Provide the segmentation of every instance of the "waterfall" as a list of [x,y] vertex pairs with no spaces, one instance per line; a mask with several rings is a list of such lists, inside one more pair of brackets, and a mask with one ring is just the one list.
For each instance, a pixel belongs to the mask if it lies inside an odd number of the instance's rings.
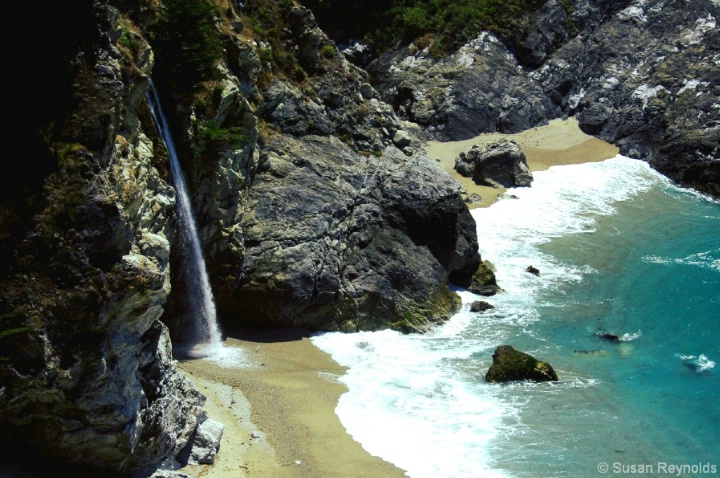
[[170,159],[171,172],[176,191],[177,201],[177,214],[179,224],[181,251],[189,305],[188,313],[191,319],[192,330],[188,331],[190,336],[190,344],[183,352],[192,357],[201,357],[210,355],[222,349],[221,335],[217,322],[215,305],[198,234],[195,220],[188,194],[187,187],[167,121],[162,109],[154,83],[150,79],[150,88],[146,96],[154,120],[167,149]]

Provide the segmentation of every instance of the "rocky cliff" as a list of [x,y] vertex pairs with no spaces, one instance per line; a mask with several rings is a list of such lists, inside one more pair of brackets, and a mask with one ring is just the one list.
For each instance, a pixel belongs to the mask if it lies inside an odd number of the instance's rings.
[[[415,136],[369,85],[366,73],[347,62],[317,26],[311,12],[290,2],[215,3],[199,1],[138,2],[88,0],[23,12],[36,23],[31,35],[10,40],[42,45],[35,62],[15,78],[10,109],[14,123],[3,136],[0,211],[0,443],[4,458],[41,456],[52,466],[73,464],[118,476],[144,475],[181,452],[204,417],[204,398],[174,367],[171,341],[183,341],[183,287],[173,189],[165,147],[157,134],[145,97],[151,75],[159,87],[188,180],[222,326],[302,326],[316,330],[368,330],[391,327],[404,331],[422,331],[453,314],[460,302],[448,285],[468,285],[480,263],[474,222],[460,196],[459,185],[423,153]],[[34,53],[17,49],[18,63]]]
[[684,1],[641,0],[636,1],[577,0],[570,10],[552,0],[535,12],[527,23],[532,26],[515,38],[500,38],[486,31],[453,53],[438,57],[425,42],[417,42],[386,52],[368,66],[381,97],[395,107],[401,117],[420,123],[431,137],[443,140],[466,139],[480,133],[496,131],[511,133],[537,126],[557,117],[576,116],[583,131],[619,145],[622,154],[647,160],[653,167],[683,185],[720,198],[720,88],[719,83],[720,31],[717,27],[720,5],[714,0]]

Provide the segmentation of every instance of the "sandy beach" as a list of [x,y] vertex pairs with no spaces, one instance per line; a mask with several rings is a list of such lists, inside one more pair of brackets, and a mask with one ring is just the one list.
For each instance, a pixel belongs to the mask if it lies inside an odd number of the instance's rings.
[[193,477],[231,478],[254,477],[279,478],[293,477],[384,478],[405,477],[404,471],[370,454],[346,432],[334,411],[338,400],[347,388],[337,380],[345,371],[330,356],[313,345],[305,332],[300,329],[281,332],[247,335],[242,338],[228,338],[224,345],[238,354],[230,363],[221,364],[205,359],[178,362],[179,367],[207,398],[205,408],[210,418],[222,422],[225,427],[220,449],[213,465],[186,466],[182,471]]
[[560,119],[550,121],[548,125],[535,128],[516,134],[487,133],[468,140],[449,142],[428,142],[426,149],[428,156],[438,161],[444,169],[460,182],[467,193],[480,195],[482,202],[468,204],[470,208],[491,206],[506,189],[476,185],[471,178],[462,177],[454,169],[455,160],[459,154],[475,145],[483,145],[504,137],[513,139],[518,143],[525,154],[531,171],[540,171],[555,165],[577,164],[605,160],[613,157],[618,154],[619,148],[582,132],[574,118],[564,120]]
[[[224,347],[233,355],[224,361],[205,359],[182,361],[177,365],[207,398],[205,408],[210,418],[222,422],[225,427],[220,449],[213,465],[186,466],[182,471],[194,478],[234,478],[253,477],[276,478],[302,477],[393,478],[406,476],[404,471],[368,452],[348,434],[335,412],[339,398],[347,389],[338,379],[346,372],[330,356],[313,345],[307,332],[300,330],[289,330],[280,332],[228,334]],[[470,178],[462,178],[453,169],[455,157],[474,144],[482,144],[504,136],[514,138],[525,152],[531,171],[546,169],[554,165],[575,164],[612,158],[619,152],[617,147],[582,133],[574,119],[553,121],[548,125],[512,135],[486,134],[469,140],[445,143],[432,142],[427,145],[427,153],[462,183],[467,193],[479,193],[484,200],[470,207],[485,207],[491,205],[505,190],[475,185]]]

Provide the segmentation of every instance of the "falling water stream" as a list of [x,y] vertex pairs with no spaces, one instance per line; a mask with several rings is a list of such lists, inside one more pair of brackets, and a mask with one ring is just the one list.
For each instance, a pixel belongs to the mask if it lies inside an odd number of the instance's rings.
[[187,187],[167,121],[162,109],[154,83],[150,80],[150,88],[147,93],[147,99],[154,119],[169,154],[172,178],[177,192],[177,213],[181,238],[180,242],[189,308],[187,312],[190,316],[189,345],[181,351],[185,355],[195,358],[212,355],[222,349],[222,338],[217,322],[215,306],[197,230],[194,216],[190,202]]

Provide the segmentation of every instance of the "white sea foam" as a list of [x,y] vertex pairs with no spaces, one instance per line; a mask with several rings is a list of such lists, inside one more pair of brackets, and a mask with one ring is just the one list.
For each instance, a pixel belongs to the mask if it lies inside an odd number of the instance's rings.
[[698,356],[692,355],[679,354],[675,354],[675,356],[681,359],[685,365],[699,373],[705,372],[710,370],[715,367],[715,362],[709,359],[706,355],[702,354]]
[[[401,334],[393,331],[317,334],[310,340],[349,370],[340,379],[350,390],[340,398],[336,412],[349,433],[371,453],[400,466],[411,478],[462,477],[510,477],[511,473],[494,465],[500,460],[512,464],[503,449],[509,437],[525,434],[527,430],[521,419],[523,394],[507,393],[515,387],[529,387],[546,393],[562,393],[597,386],[597,380],[565,374],[568,378],[556,384],[496,386],[483,381],[495,348],[521,329],[529,332],[529,326],[539,318],[538,299],[543,290],[557,287],[568,281],[582,281],[585,276],[597,273],[592,267],[566,264],[541,251],[539,247],[555,238],[571,234],[593,234],[597,217],[614,213],[617,201],[626,200],[656,184],[657,176],[644,162],[619,156],[604,162],[556,167],[534,173],[535,180],[530,188],[512,188],[508,193],[516,197],[503,199],[489,208],[479,208],[471,211],[477,223],[481,256],[495,265],[497,281],[504,291],[490,297],[481,297],[461,289],[457,291],[463,302],[463,309],[449,321],[428,334]],[[470,313],[469,303],[481,298],[495,307],[480,313]],[[530,265],[540,269],[541,278],[525,271]]]
[[713,251],[707,251],[690,255],[682,258],[674,258],[649,255],[642,258],[644,262],[666,265],[672,264],[687,265],[695,266],[712,269],[720,272],[720,249]]
[[625,342],[636,340],[637,338],[641,337],[642,333],[643,332],[639,331],[635,333],[626,333],[619,337],[619,340]]
[[442,337],[424,336],[407,336],[391,331],[351,334],[331,333],[313,336],[312,342],[350,370],[341,379],[350,390],[340,398],[336,411],[347,431],[371,453],[387,460],[406,470],[411,477],[505,477],[509,475],[492,468],[490,445],[502,430],[502,417],[513,413],[495,397],[495,388],[472,376],[463,375],[444,363],[455,358],[468,358],[473,350],[469,347],[449,348]]
[[[512,297],[525,299],[549,287],[556,287],[558,282],[582,280],[583,276],[594,272],[590,267],[571,267],[541,252],[537,247],[558,237],[574,234],[592,234],[595,230],[595,223],[598,216],[610,215],[616,211],[615,204],[650,188],[657,180],[657,176],[646,163],[618,155],[614,158],[602,162],[552,167],[548,170],[534,173],[534,180],[530,188],[515,188],[507,191],[519,199],[503,199],[489,208],[476,208],[472,213],[478,225],[479,246],[482,257],[496,265],[498,282]],[[542,276],[541,280],[524,271],[530,265],[539,269]]]

